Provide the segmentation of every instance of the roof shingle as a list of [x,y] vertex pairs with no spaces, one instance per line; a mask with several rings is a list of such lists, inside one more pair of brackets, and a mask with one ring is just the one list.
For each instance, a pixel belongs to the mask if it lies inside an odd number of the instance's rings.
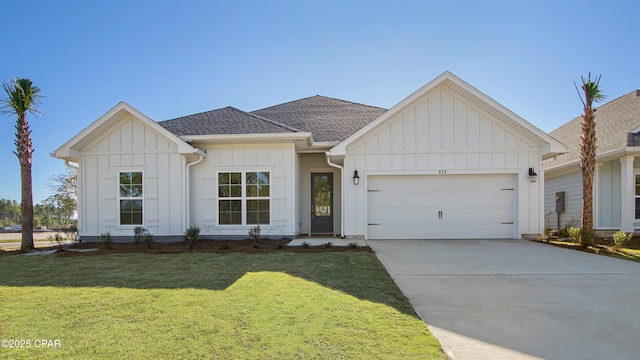
[[[627,146],[627,134],[639,126],[640,126],[640,90],[635,90],[607,103],[602,105],[596,109],[596,137],[597,155],[618,149],[623,148]],[[581,135],[581,127],[582,117],[578,116],[550,133],[553,137],[566,145],[568,152],[543,162],[545,168],[550,168],[579,160],[579,150]]]
[[387,110],[385,109],[317,95],[311,97],[301,99],[253,111],[250,114],[258,115],[313,134],[314,141],[321,142],[340,142],[383,114]]
[[242,111],[233,107],[227,107],[220,109],[214,110],[186,116],[174,119],[159,122],[160,125],[178,136],[195,135],[244,134],[271,133],[279,133],[298,132],[301,131],[293,128],[259,116]]

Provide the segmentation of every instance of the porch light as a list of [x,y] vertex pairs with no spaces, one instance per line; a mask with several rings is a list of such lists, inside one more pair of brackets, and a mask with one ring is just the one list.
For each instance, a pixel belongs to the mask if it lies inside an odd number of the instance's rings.
[[535,171],[533,167],[531,168],[529,168],[528,173],[530,180],[530,182],[536,182],[537,180],[537,173]]
[[358,176],[358,172],[356,169],[354,172],[353,181],[354,185],[358,185],[359,183],[360,177]]

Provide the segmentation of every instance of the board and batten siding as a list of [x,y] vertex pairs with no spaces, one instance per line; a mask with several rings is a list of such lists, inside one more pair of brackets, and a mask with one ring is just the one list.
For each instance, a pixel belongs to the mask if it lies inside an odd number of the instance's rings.
[[515,227],[514,238],[526,233],[539,234],[542,221],[542,179],[535,183],[530,183],[527,175],[529,167],[534,167],[541,176],[541,149],[499,121],[441,85],[409,104],[396,115],[379,125],[347,147],[345,159],[345,174],[351,174],[357,169],[364,182],[357,186],[350,182],[345,192],[345,235],[356,237],[366,235],[366,175],[428,175],[441,176],[467,174],[511,174],[516,178],[514,182],[517,207],[514,211]]
[[79,210],[79,231],[81,236],[95,237],[107,232],[114,236],[133,236],[133,226],[129,225],[123,226],[119,225],[119,171],[143,171],[143,225],[154,235],[178,235],[183,233],[185,228],[183,185],[185,162],[184,157],[178,153],[176,144],[132,116],[128,116],[95,141],[81,150],[79,182],[80,199]]
[[[580,171],[574,171],[551,177],[545,175],[545,194],[544,198],[545,208],[545,227],[549,227],[553,229],[563,229],[570,226],[579,227],[581,223],[582,201],[582,180]],[[565,191],[565,211],[560,214],[560,225],[558,228],[558,214],[550,212],[555,210],[555,193]]]
[[197,147],[207,152],[207,156],[202,163],[193,166],[191,178],[191,221],[201,228],[201,236],[213,236],[248,237],[249,225],[218,225],[218,192],[217,176],[219,172],[243,172],[266,171],[270,172],[270,215],[271,225],[261,225],[261,235],[266,236],[272,235],[279,236],[294,236],[297,232],[299,217],[297,210],[298,194],[296,190],[297,175],[299,171],[297,155],[294,144],[290,143],[266,144],[246,144],[223,145],[193,144]]

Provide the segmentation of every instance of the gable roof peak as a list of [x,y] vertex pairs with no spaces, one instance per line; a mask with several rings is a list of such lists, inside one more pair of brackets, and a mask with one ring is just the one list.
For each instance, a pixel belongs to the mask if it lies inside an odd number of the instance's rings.
[[414,92],[377,118],[334,147],[330,151],[331,155],[345,155],[347,146],[355,142],[373,129],[390,120],[423,97],[441,87],[445,87],[457,96],[482,110],[518,133],[522,134],[533,142],[543,147],[543,156],[549,156],[553,154],[566,152],[564,145],[516,114],[449,71],[445,71]]

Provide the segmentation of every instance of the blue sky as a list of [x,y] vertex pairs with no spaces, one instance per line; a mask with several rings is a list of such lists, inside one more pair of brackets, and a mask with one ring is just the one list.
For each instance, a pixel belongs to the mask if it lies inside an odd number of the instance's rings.
[[[42,116],[29,116],[35,150],[33,165],[34,202],[40,202],[52,194],[48,186],[51,176],[65,172],[64,163],[48,155],[119,102],[124,100],[154,120],[159,121],[231,105],[249,111],[317,94],[389,108],[447,69],[546,132],[581,114],[582,107],[572,81],[579,81],[581,75],[602,74],[601,86],[610,100],[640,88],[637,16],[640,12],[640,2],[634,1],[374,1],[300,1],[163,1],[112,0],[106,1],[0,1],[0,28],[2,35],[0,78],[2,82],[15,77],[27,77],[43,90]],[[19,164],[13,152],[15,118],[0,114],[0,167],[4,174],[0,182],[0,198],[20,200]]]

